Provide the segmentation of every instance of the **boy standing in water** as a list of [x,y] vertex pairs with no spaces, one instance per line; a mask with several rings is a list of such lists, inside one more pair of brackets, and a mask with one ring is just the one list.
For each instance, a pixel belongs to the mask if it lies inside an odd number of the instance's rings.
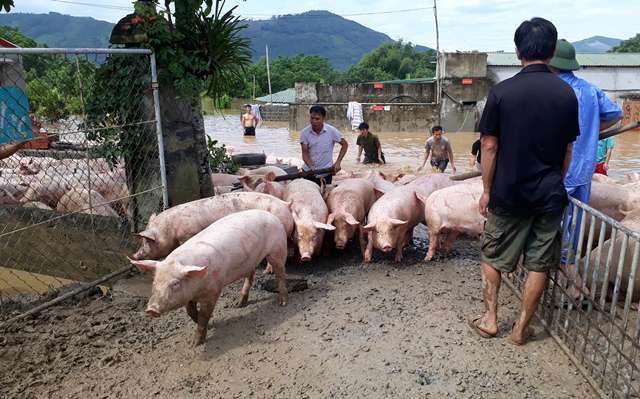
[[247,104],[245,107],[245,112],[241,118],[241,124],[244,130],[244,136],[255,136],[255,131],[256,119],[251,110],[251,106]]

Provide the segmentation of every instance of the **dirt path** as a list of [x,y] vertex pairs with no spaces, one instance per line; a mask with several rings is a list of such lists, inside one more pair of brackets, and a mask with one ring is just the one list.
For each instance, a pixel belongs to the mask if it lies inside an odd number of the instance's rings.
[[[476,245],[461,240],[450,258],[426,264],[421,261],[425,250],[409,249],[407,262],[398,267],[380,255],[372,265],[363,265],[355,251],[289,270],[290,275],[301,275],[309,280],[309,290],[291,294],[287,308],[276,307],[274,294],[259,289],[261,277],[256,281],[248,308],[235,308],[239,287],[227,288],[214,313],[214,323],[205,346],[194,349],[189,346],[194,326],[182,309],[159,319],[148,318],[142,313],[147,299],[115,290],[112,298],[91,299],[52,308],[18,328],[0,332],[0,397],[101,397],[292,398],[316,398],[337,397],[360,398],[402,397],[413,398],[594,398],[587,384],[548,336],[539,332],[536,341],[522,348],[513,347],[504,340],[516,311],[517,300],[505,286],[501,293],[501,333],[498,339],[484,340],[470,333],[463,317],[482,311]],[[123,285],[134,286],[132,280]]]

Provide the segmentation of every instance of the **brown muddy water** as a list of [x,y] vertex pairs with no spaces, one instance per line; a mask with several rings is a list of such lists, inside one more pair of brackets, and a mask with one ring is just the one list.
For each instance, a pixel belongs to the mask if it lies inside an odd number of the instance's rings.
[[[205,129],[207,134],[232,149],[235,153],[262,152],[283,157],[294,157],[301,158],[299,139],[299,132],[289,130],[287,122],[266,122],[258,128],[255,137],[243,137],[238,115],[226,115],[224,116],[208,116],[205,120]],[[387,163],[381,170],[393,170],[402,169],[409,173],[414,170],[421,164],[424,148],[424,143],[427,138],[427,126],[422,132],[374,132],[380,138]],[[616,137],[616,144],[610,165],[610,176],[619,180],[627,173],[640,171],[640,130],[624,133]],[[479,137],[479,133],[463,132],[445,134],[453,146],[455,162],[459,173],[472,170],[470,163],[472,159],[470,152],[472,143]],[[360,170],[375,167],[356,164],[357,149],[356,145],[357,133],[347,131],[343,133],[350,146],[342,166],[345,170]],[[337,156],[340,146],[336,146],[334,150]]]

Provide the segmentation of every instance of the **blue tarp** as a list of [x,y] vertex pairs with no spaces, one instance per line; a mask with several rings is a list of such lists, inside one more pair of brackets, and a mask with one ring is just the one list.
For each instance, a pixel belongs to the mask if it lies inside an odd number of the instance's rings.
[[29,105],[28,98],[22,90],[14,86],[0,86],[0,144],[5,144],[33,138],[32,125],[31,119],[29,116]]

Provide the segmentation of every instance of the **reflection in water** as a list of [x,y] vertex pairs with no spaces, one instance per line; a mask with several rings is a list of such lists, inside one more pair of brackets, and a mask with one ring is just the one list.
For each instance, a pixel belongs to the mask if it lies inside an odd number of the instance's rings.
[[[266,122],[257,129],[255,138],[243,136],[237,115],[228,115],[224,117],[216,116],[208,116],[205,120],[205,128],[208,135],[232,148],[235,153],[254,152],[301,158],[299,139],[299,132],[290,132],[286,122]],[[428,133],[426,126],[424,132],[375,132],[379,137],[388,163],[382,170],[394,170],[402,168],[408,172],[417,169],[421,162]],[[610,175],[615,178],[619,178],[632,171],[640,171],[640,131],[626,132],[616,138],[616,144],[610,165]],[[480,136],[476,133],[452,133],[444,135],[451,141],[458,173],[474,169],[468,165],[472,157],[470,152],[472,143]],[[357,149],[356,145],[357,133],[348,131],[343,133],[349,144],[349,149],[342,166],[347,170],[362,170],[376,167],[376,166],[356,164]],[[335,146],[336,157],[340,146]]]

